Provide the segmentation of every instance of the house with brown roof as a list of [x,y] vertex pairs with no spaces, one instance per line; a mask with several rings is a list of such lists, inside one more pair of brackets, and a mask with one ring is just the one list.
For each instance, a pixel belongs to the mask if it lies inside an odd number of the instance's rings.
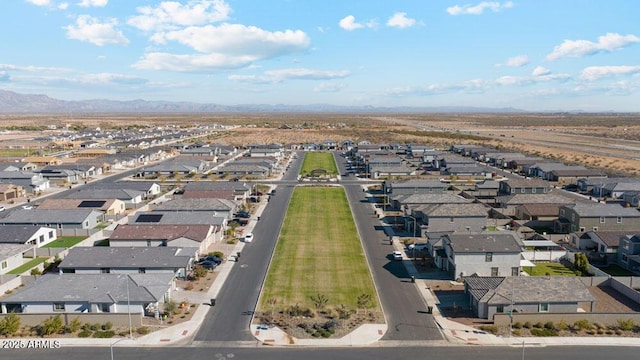
[[588,257],[598,262],[605,262],[616,261],[620,240],[624,236],[630,236],[635,233],[632,231],[588,231],[581,233],[572,233],[569,242],[576,248],[587,253]]
[[168,246],[177,247],[189,247],[198,248],[201,253],[207,253],[208,247],[216,241],[216,234],[220,234],[220,231],[216,231],[216,226],[204,224],[188,225],[167,225],[163,224],[145,225],[136,225],[122,224],[117,226],[109,238],[109,245],[113,247],[131,246],[142,247]]
[[515,212],[514,217],[518,220],[541,221],[548,222],[552,222],[558,218],[559,209],[563,204],[534,203],[528,203],[515,206]]
[[573,185],[577,185],[578,180],[583,179],[602,179],[607,178],[606,173],[600,170],[594,169],[556,169],[551,171],[548,177],[549,181],[557,182],[559,186]]

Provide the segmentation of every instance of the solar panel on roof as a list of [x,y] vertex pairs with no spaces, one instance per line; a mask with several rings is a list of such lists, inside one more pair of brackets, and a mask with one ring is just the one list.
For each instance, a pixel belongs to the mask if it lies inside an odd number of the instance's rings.
[[77,206],[80,208],[99,208],[105,205],[106,201],[102,200],[86,200],[88,201],[83,201]]
[[137,218],[135,222],[140,223],[159,223],[163,215],[161,214],[142,214],[137,217]]

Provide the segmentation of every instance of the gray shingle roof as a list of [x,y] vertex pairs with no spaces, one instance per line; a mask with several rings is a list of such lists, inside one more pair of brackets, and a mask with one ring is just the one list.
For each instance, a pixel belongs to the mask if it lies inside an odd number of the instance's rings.
[[30,225],[7,225],[0,227],[0,243],[4,243],[23,244],[37,232],[41,227]]
[[[134,274],[130,275],[116,274],[48,274],[39,277],[33,282],[19,289],[15,293],[1,299],[0,302],[7,303],[42,302],[46,303],[55,302],[80,302],[103,303],[123,302],[129,300],[135,302],[154,302],[162,300],[162,294],[168,290],[174,275],[167,273],[159,273],[155,274]],[[157,290],[158,287],[162,287],[166,290],[160,295]],[[153,293],[146,287],[155,286]],[[127,281],[129,289],[129,297],[127,297]]]
[[58,268],[65,269],[73,269],[80,268],[87,269],[92,268],[96,269],[103,268],[144,268],[169,269],[187,267],[191,258],[192,258],[198,250],[192,248],[186,249],[174,247],[73,247],[60,264]]
[[465,204],[448,203],[444,204],[441,204],[425,213],[431,217],[484,217],[488,216],[489,209],[482,204],[477,203]]
[[515,304],[535,303],[558,303],[589,302],[596,300],[585,285],[581,281],[579,277],[551,276],[532,276],[528,277],[507,277],[494,288],[489,290],[480,300],[491,305],[507,305],[511,303],[512,297]]
[[37,209],[27,210],[19,209],[12,212],[6,217],[0,220],[0,223],[7,224],[73,224],[83,223],[86,219],[95,214],[98,215],[102,212],[91,210],[71,210],[61,209],[49,210],[45,209],[41,210]]
[[210,198],[180,198],[167,201],[153,207],[153,211],[230,211],[234,211],[237,207],[236,203],[230,200]]
[[627,208],[617,204],[606,204],[590,202],[588,203],[579,203],[572,206],[573,210],[582,217],[611,217],[620,216],[629,218],[630,217],[640,217],[640,212],[635,208]]
[[467,253],[484,253],[488,252],[501,253],[518,253],[522,251],[522,245],[515,232],[485,232],[487,233],[464,234],[454,234],[448,235],[453,250],[456,254]]

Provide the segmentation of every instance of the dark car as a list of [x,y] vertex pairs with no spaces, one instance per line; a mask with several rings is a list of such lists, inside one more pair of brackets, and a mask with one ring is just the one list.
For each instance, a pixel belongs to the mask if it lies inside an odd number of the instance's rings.
[[244,218],[250,218],[251,216],[251,214],[245,211],[240,211],[235,214],[237,217]]
[[217,264],[218,265],[222,263],[223,259],[217,256],[211,255],[209,256],[207,256],[199,260],[200,263],[207,261],[211,261]]
[[203,267],[206,269],[212,270],[216,268],[218,264],[213,261],[207,260],[205,261],[199,262],[198,265]]

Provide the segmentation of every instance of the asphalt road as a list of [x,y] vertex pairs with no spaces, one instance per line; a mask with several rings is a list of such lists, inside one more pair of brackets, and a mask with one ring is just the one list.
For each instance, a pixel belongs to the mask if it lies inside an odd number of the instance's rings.
[[[571,360],[600,360],[604,358],[619,359],[632,359],[637,357],[638,347],[590,347],[578,346],[556,347],[532,347],[523,349],[519,347],[483,347],[465,346],[461,347],[402,347],[384,348],[378,347],[356,348],[279,348],[265,347],[243,348],[193,347],[143,348],[114,348],[113,359],[126,360],[152,359],[157,360],[200,360],[204,359],[225,360],[231,359],[236,360],[254,359],[267,360],[295,360],[302,359],[309,360],[406,359],[490,360],[503,359],[517,359],[540,360],[556,359]],[[111,360],[109,347],[83,347],[81,348],[0,350],[0,358],[16,360],[56,360],[60,359],[73,360]]]
[[[250,325],[260,292],[293,190],[295,185],[286,184],[277,186],[276,195],[272,196],[265,210],[253,229],[254,239],[251,243],[246,244],[236,265],[231,271],[222,288],[216,301],[216,305],[211,308],[194,339],[196,343],[212,341],[216,342],[235,341],[256,341],[249,331]],[[295,180],[302,162],[299,158],[293,162],[289,171],[284,175],[283,180]],[[256,221],[255,217],[250,221]]]

